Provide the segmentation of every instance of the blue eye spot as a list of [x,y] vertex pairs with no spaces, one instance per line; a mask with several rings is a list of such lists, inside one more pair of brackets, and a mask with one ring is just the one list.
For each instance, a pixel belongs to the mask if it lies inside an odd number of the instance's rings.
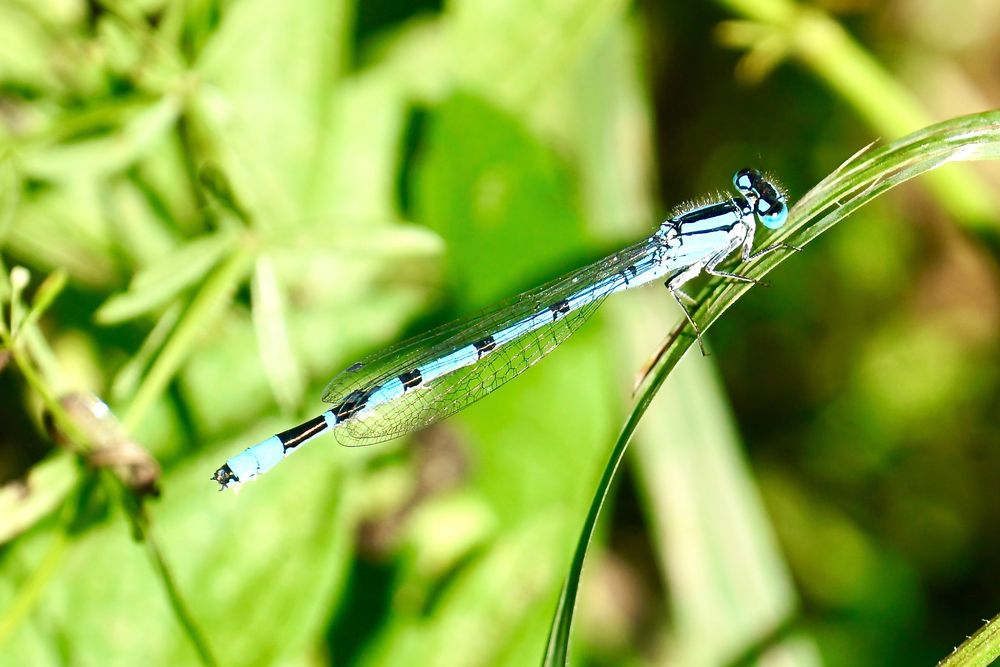
[[754,170],[748,169],[741,169],[733,176],[733,183],[736,188],[743,193],[746,194],[750,193],[754,187]]

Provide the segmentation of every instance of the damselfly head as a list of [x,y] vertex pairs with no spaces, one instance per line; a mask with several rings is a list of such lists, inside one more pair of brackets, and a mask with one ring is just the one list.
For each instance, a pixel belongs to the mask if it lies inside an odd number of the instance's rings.
[[785,194],[770,180],[759,171],[754,169],[745,168],[738,171],[733,178],[734,185],[750,202],[759,221],[765,226],[771,229],[776,229],[781,227],[787,219],[788,213],[788,208]]

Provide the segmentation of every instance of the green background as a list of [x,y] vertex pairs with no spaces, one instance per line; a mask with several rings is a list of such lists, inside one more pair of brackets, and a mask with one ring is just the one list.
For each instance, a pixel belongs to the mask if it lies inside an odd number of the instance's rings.
[[[626,3],[615,0],[307,1],[5,2],[0,3],[0,239],[4,322],[20,325],[16,345],[0,358],[0,639],[0,664],[173,665],[214,661],[228,665],[522,665],[539,663],[562,581],[597,480],[627,412],[636,374],[681,314],[658,285],[617,297],[544,363],[456,417],[403,441],[349,450],[324,437],[239,493],[217,493],[208,476],[231,454],[324,409],[317,399],[326,380],[361,356],[568,271],[649,234],[676,206],[727,189],[733,170],[754,165],[776,175],[794,200],[867,143],[899,136],[932,121],[999,106],[1000,8],[987,1],[830,2],[806,6],[778,0]],[[788,261],[728,312],[706,337],[711,356],[688,353],[650,408],[623,469],[584,572],[572,650],[580,665],[931,665],[999,610],[1000,382],[997,168],[944,169],[881,198]],[[161,496],[137,505],[120,467],[96,474],[102,448],[126,441],[110,458],[159,462]],[[106,401],[121,424],[95,424],[64,398],[91,393]],[[58,399],[78,431],[51,438],[42,417]],[[55,297],[37,321],[22,311]]]

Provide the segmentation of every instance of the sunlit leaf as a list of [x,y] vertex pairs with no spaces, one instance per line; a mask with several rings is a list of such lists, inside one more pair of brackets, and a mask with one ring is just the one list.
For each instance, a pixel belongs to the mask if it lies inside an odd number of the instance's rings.
[[[323,627],[347,566],[351,512],[343,499],[352,485],[339,464],[318,447],[309,465],[269,479],[269,487],[248,488],[239,495],[213,493],[205,471],[214,467],[221,452],[205,452],[164,477],[165,500],[151,509],[156,532],[177,579],[211,647],[224,664],[271,665],[303,652]],[[61,665],[67,657],[51,653],[51,627],[60,627],[75,662],[104,663],[109,655],[128,656],[128,663],[165,666],[199,664],[164,595],[162,587],[143,550],[138,548],[116,512],[117,521],[102,520],[71,541],[44,594],[46,603],[4,641],[4,659],[15,664]],[[19,585],[40,561],[53,532],[43,531],[6,546],[0,570],[0,609],[6,610]],[[290,511],[297,503],[307,503],[312,512]],[[206,529],[205,514],[213,516],[211,531]]]
[[20,190],[21,183],[13,162],[12,153],[6,152],[0,155],[0,248],[2,248],[7,235],[13,223],[14,215],[21,195]]
[[291,3],[252,0],[231,5],[218,29],[198,57],[197,70],[211,86],[202,89],[196,101],[198,118],[206,124],[206,135],[240,202],[261,221],[286,221],[302,217],[320,154],[327,138],[327,111],[330,107],[338,78],[344,67],[344,44],[348,42],[348,3],[319,0]]
[[260,354],[274,394],[280,405],[288,411],[294,409],[301,400],[304,389],[305,379],[301,366],[292,348],[287,327],[285,298],[271,261],[266,255],[257,258],[252,283],[252,313]]
[[92,286],[108,286],[117,276],[113,241],[100,204],[100,190],[91,179],[77,179],[66,183],[61,187],[48,189],[35,193],[24,193],[20,201],[3,250],[23,263],[46,273],[59,269],[65,269],[76,282]]
[[138,112],[128,119],[118,131],[73,142],[42,146],[25,154],[23,159],[25,171],[34,177],[56,180],[79,178],[84,175],[91,177],[123,170],[134,163],[161,140],[176,121],[181,107],[180,101],[174,97],[166,96]]
[[15,335],[21,329],[26,329],[32,326],[48,309],[67,284],[67,275],[65,271],[58,270],[45,278],[35,293],[30,307],[19,327],[14,331]]
[[96,320],[104,324],[111,324],[128,320],[152,311],[164,305],[181,291],[201,280],[220,260],[226,252],[234,249],[237,237],[228,233],[217,233],[186,243],[137,274],[126,291],[112,297],[99,308],[95,315]]

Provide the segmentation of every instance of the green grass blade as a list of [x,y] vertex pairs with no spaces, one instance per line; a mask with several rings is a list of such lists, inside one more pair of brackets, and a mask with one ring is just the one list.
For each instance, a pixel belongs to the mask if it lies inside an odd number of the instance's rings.
[[939,663],[939,667],[986,667],[994,663],[1000,656],[1000,614],[989,621],[978,631],[964,642],[950,655]]
[[[769,242],[784,241],[801,247],[866,203],[900,183],[950,162],[1000,158],[1000,112],[992,111],[957,118],[923,129],[882,147],[860,151],[811,190],[793,207],[785,227]],[[603,504],[631,437],[648,406],[670,372],[694,341],[693,335],[680,336],[688,326],[683,321],[673,332],[655,364],[637,393],[635,403],[612,450],[594,494],[551,625],[543,665],[564,665],[568,662],[569,639],[576,596],[585,557]],[[749,288],[745,283],[713,283],[708,285],[693,314],[704,331]],[[785,253],[772,253],[751,266],[734,269],[741,274],[759,279],[788,257]]]
[[32,304],[23,320],[20,324],[18,330],[12,332],[12,336],[16,341],[17,335],[20,331],[29,330],[49,308],[65,287],[68,277],[66,271],[57,270],[46,278],[39,287],[32,302]]
[[[686,355],[671,372],[671,377],[656,397],[632,441],[629,468],[639,492],[650,540],[668,598],[670,656],[677,665],[728,665],[733,658],[753,652],[764,664],[779,663],[787,667],[819,667],[817,643],[794,628],[800,603],[790,570],[785,562],[744,446],[716,359],[695,353]],[[652,328],[630,325],[636,318],[619,324],[623,336],[630,336],[633,363],[642,363],[639,350],[650,350],[660,342]],[[652,289],[629,305],[637,317],[655,312],[665,296]],[[657,322],[666,329],[677,311],[656,313]]]

